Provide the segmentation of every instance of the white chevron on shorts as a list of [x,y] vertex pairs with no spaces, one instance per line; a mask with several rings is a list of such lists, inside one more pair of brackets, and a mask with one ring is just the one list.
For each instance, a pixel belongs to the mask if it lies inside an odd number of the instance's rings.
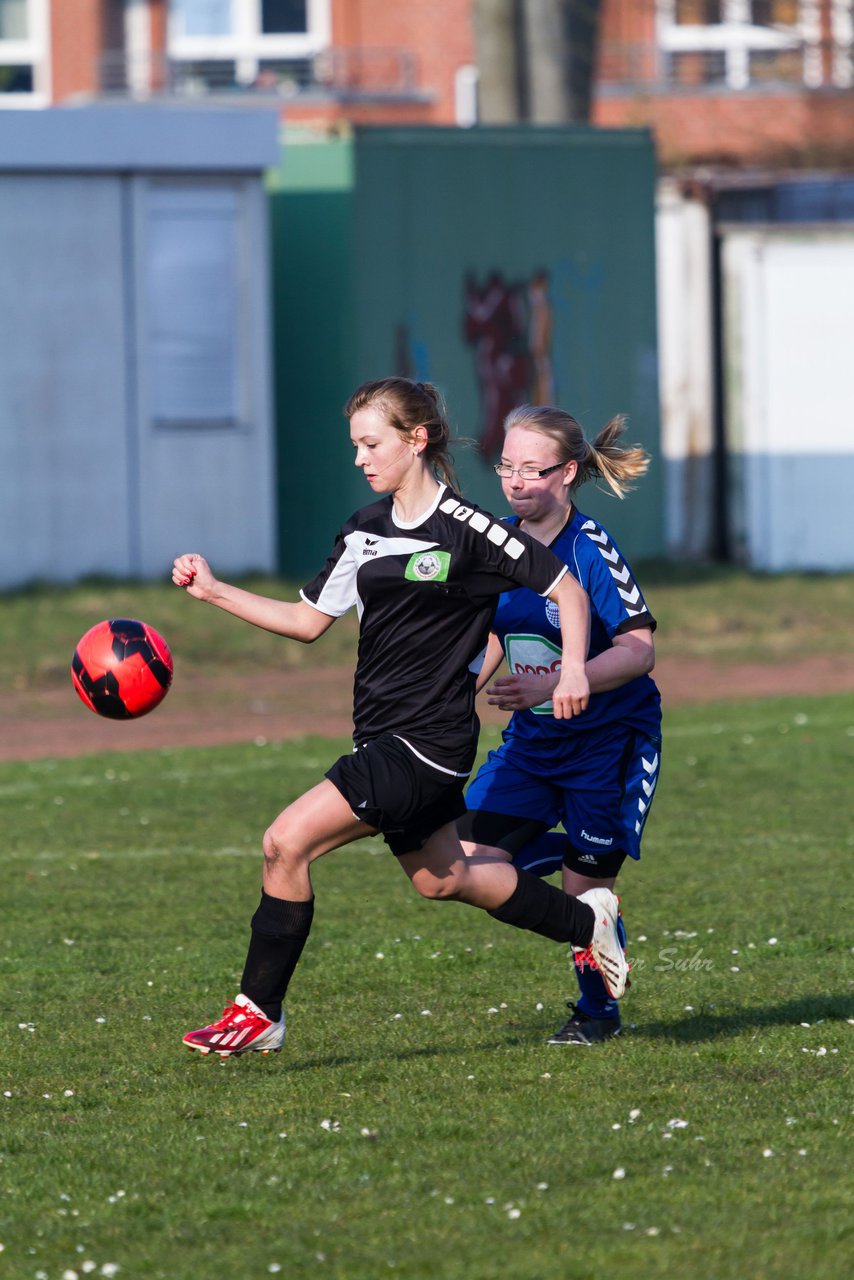
[[641,786],[647,800],[638,797],[638,808],[639,816],[635,823],[635,831],[639,836],[643,827],[646,813],[657,785],[658,778],[657,773],[659,762],[659,754],[657,751],[651,761],[641,756],[642,767],[649,777],[641,780]]

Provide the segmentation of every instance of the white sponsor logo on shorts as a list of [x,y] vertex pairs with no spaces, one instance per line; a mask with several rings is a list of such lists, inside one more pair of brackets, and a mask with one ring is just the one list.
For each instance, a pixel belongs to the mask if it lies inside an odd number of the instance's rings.
[[591,843],[607,847],[613,844],[613,837],[604,838],[589,834],[583,828],[580,833],[581,837],[582,838]]

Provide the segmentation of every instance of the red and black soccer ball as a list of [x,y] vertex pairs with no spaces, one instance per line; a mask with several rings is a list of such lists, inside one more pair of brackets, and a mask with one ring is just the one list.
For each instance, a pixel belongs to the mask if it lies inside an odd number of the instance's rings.
[[173,674],[172,656],[164,639],[154,628],[136,619],[113,619],[100,622],[87,631],[76,646],[71,665],[72,682],[81,700],[93,711],[103,717],[119,720],[138,718],[153,710],[164,698],[169,689]]

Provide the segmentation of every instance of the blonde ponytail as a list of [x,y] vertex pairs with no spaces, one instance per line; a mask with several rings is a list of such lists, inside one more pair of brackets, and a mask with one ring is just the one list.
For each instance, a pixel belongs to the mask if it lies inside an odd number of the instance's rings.
[[587,456],[584,463],[585,478],[600,477],[617,497],[622,498],[635,486],[630,482],[644,475],[649,466],[651,456],[639,445],[621,446],[617,443],[625,431],[627,420],[625,415],[615,415],[599,433],[592,444],[587,442]]

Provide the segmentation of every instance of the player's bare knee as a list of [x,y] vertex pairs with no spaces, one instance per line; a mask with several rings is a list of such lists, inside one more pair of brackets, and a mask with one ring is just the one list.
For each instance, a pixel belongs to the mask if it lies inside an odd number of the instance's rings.
[[451,870],[438,874],[426,869],[422,869],[412,877],[412,882],[420,896],[432,900],[459,900],[461,896],[461,885],[460,878]]
[[268,873],[274,870],[295,869],[300,862],[304,860],[304,856],[291,838],[286,824],[276,822],[265,832],[262,842],[262,847],[265,864],[265,868]]

